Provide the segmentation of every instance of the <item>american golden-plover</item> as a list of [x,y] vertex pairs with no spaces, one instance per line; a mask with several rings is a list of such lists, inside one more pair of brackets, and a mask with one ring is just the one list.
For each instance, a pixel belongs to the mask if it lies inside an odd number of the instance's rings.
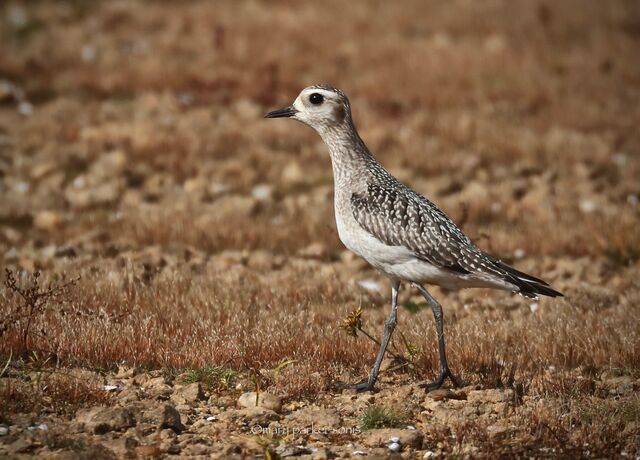
[[398,181],[376,161],[359,135],[353,123],[349,101],[341,90],[325,85],[316,85],[303,89],[291,106],[270,112],[264,116],[270,118],[288,117],[302,122],[315,130],[328,147],[333,168],[335,217],[339,236],[345,246],[389,277],[392,289],[390,314],[385,323],[383,338],[373,367],[367,379],[359,383],[345,386],[361,391],[371,390],[375,384],[382,360],[396,324],[398,292],[403,281],[415,286],[431,308],[435,319],[439,352],[440,369],[438,378],[433,382],[420,385],[429,390],[439,388],[447,376],[458,386],[457,380],[449,369],[446,357],[442,307],[421,284],[429,284],[451,289],[474,287],[493,288],[515,292],[530,298],[536,298],[538,294],[551,297],[563,296],[544,281],[519,271],[479,249],[452,221],[446,214],[430,201]]

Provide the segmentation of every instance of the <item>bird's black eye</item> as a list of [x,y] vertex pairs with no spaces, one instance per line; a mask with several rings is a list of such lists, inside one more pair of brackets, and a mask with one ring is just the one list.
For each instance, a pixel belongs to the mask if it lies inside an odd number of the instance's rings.
[[324,101],[324,97],[320,94],[318,93],[314,93],[310,95],[309,100],[312,104],[316,105],[320,105]]

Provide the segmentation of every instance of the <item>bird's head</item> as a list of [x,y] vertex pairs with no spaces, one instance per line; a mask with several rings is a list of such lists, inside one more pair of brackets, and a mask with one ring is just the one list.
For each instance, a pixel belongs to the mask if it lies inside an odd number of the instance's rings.
[[315,85],[303,89],[291,106],[272,111],[266,114],[264,118],[271,118],[286,117],[295,119],[304,123],[311,127],[321,134],[333,129],[338,128],[346,122],[350,122],[351,118],[350,107],[349,102],[345,94],[340,89],[325,85]]

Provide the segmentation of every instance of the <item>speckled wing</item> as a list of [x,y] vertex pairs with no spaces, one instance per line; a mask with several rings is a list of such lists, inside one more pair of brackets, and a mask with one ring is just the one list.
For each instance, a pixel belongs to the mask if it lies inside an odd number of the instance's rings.
[[448,216],[427,199],[398,183],[387,185],[372,184],[368,186],[366,193],[352,195],[351,202],[355,219],[364,229],[384,243],[391,246],[402,246],[412,251],[417,258],[424,260],[438,267],[449,269],[463,274],[472,273],[481,273],[502,278],[506,274],[492,263],[451,220]]

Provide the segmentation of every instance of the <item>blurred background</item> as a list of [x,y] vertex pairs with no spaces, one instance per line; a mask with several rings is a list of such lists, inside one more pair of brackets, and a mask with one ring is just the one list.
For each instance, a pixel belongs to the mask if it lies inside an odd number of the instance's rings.
[[[262,248],[290,254],[319,241],[331,255],[341,250],[331,219],[331,171],[325,149],[311,131],[290,122],[264,121],[264,111],[290,103],[303,87],[323,81],[341,88],[351,97],[355,120],[370,148],[387,168],[441,205],[476,238],[491,233],[484,246],[507,255],[518,249],[534,254],[599,255],[603,249],[629,253],[625,233],[637,224],[639,187],[640,63],[637,56],[640,33],[640,5],[632,1],[499,2],[325,2],[261,1],[102,2],[73,1],[67,2],[5,2],[0,11],[0,187],[3,199],[0,238],[6,262],[31,267],[50,263],[38,257],[38,245],[55,246],[50,252],[74,252],[77,256],[115,254],[121,245],[129,247],[187,245],[203,251]],[[597,233],[610,223],[614,234],[590,234]]]
[[[287,398],[321,398],[336,379],[354,381],[366,375],[378,347],[373,342],[349,336],[339,327],[347,314],[362,305],[364,328],[377,337],[387,314],[386,280],[343,248],[334,227],[332,171],[326,149],[313,130],[289,120],[264,120],[263,113],[290,104],[303,87],[321,82],[337,86],[349,95],[359,133],[383,166],[444,209],[480,247],[551,283],[567,297],[531,303],[505,293],[482,290],[432,293],[444,304],[449,363],[468,385],[520,387],[518,417],[507,421],[533,446],[587,446],[607,458],[638,449],[640,335],[640,230],[640,2],[634,0],[340,1],[4,1],[0,3],[0,268],[13,271],[19,286],[31,286],[30,272],[41,271],[41,287],[82,277],[31,321],[15,288],[0,286],[0,362],[12,362],[13,387],[3,386],[9,414],[104,402],[106,393],[98,386],[69,397],[66,382],[52,395],[53,382],[36,391],[15,357],[32,351],[46,363],[115,373],[118,363],[164,373],[168,377],[212,368],[239,379],[261,375],[263,388]],[[436,376],[437,351],[432,317],[408,288],[401,293],[400,332],[392,347],[398,353],[409,353],[415,364],[412,373],[383,374],[382,385],[410,384]],[[486,430],[475,427],[472,435],[428,435],[459,447],[463,442],[487,443]],[[459,426],[494,423],[461,416]],[[270,370],[293,359],[275,380]],[[428,433],[434,426],[429,418],[416,427]],[[23,336],[24,324],[32,324],[32,333]],[[540,420],[549,430],[528,424]],[[496,452],[491,440],[485,452]]]

